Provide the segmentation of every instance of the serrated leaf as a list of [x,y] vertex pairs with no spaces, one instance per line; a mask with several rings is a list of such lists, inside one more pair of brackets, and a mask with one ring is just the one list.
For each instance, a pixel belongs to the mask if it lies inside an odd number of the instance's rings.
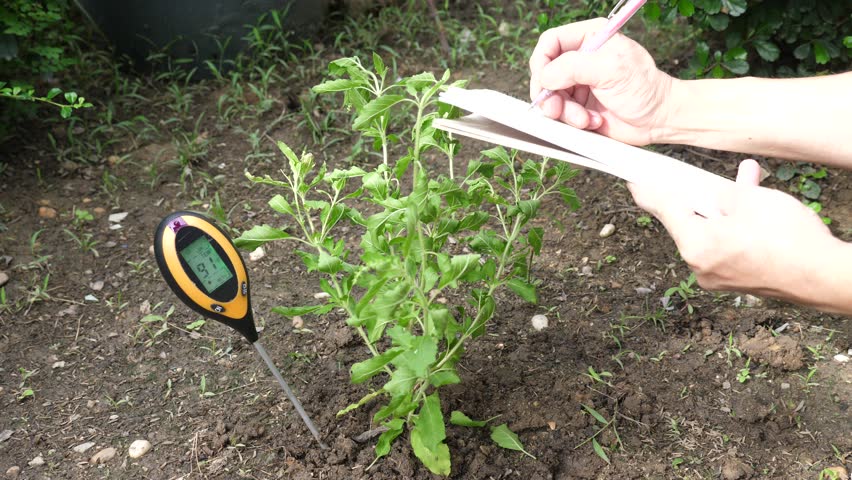
[[710,15],[708,18],[710,26],[716,31],[723,31],[727,29],[730,23],[730,17],[725,14],[719,13],[714,15]]
[[799,60],[803,60],[809,57],[811,50],[811,43],[804,43],[796,48],[793,52],[794,57]]
[[537,297],[535,287],[524,280],[516,277],[508,281],[507,284],[512,291],[528,302],[535,304],[537,303]]
[[695,10],[695,6],[691,0],[678,0],[678,10],[681,15],[685,17],[690,17],[694,14]]
[[741,15],[746,12],[747,6],[747,0],[722,0],[722,5],[724,10],[730,15],[736,17]]
[[259,246],[271,241],[290,238],[292,236],[282,230],[266,225],[258,225],[242,233],[242,235],[234,240],[234,244],[238,248],[249,250],[254,250]]
[[342,260],[338,257],[331,255],[324,251],[320,251],[317,264],[317,270],[323,273],[332,274],[339,272],[343,266]]
[[485,421],[473,420],[463,413],[459,411],[451,411],[450,423],[454,425],[469,427],[481,427],[486,425],[488,423]]
[[536,457],[526,451],[518,436],[508,428],[507,424],[504,423],[496,427],[491,427],[491,433],[490,438],[499,446],[503,448],[522,452],[535,460]]
[[535,255],[539,255],[541,251],[542,245],[543,233],[543,228],[539,227],[535,227],[530,229],[527,236],[527,240],[529,244],[532,248]]
[[456,384],[462,382],[457,373],[448,370],[446,371],[442,371],[431,374],[429,379],[432,386],[437,388],[445,385]]
[[610,464],[610,461],[606,453],[596,439],[592,438],[592,445],[594,452],[608,464]]
[[362,383],[371,378],[376,374],[383,370],[387,364],[403,352],[403,348],[392,348],[379,355],[357,363],[353,365],[350,370],[352,383],[357,384]]
[[799,189],[803,196],[809,199],[814,200],[818,199],[821,194],[821,187],[815,182],[807,178]]
[[731,60],[723,61],[722,64],[724,68],[733,73],[737,75],[743,75],[749,72],[749,64],[747,61],[739,59],[733,59]]
[[422,437],[422,433],[412,430],[410,437],[412,449],[416,457],[433,473],[438,475],[449,476],[451,472],[451,464],[449,448],[445,443],[440,443],[431,448],[425,446]]
[[390,108],[399,103],[405,98],[401,95],[385,95],[369,102],[363,106],[359,114],[353,122],[352,127],[356,130],[360,130],[366,128],[376,118],[381,116],[387,112]]

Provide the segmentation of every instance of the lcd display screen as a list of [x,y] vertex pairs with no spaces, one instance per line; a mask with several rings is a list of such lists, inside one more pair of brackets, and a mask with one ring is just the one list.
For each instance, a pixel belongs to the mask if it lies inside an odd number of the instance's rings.
[[184,259],[196,276],[202,283],[205,290],[210,294],[234,276],[224,261],[219,255],[206,237],[202,236],[191,243],[180,251],[180,255]]

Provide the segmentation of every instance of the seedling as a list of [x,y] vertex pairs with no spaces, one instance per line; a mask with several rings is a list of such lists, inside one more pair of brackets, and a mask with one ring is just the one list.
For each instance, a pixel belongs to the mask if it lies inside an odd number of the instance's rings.
[[751,359],[749,357],[744,367],[738,371],[737,378],[738,382],[742,383],[746,383],[751,377],[750,363]]
[[696,296],[697,292],[693,288],[696,281],[695,273],[690,273],[689,277],[685,280],[680,281],[678,285],[670,288],[664,293],[664,298],[669,300],[676,294],[686,305],[688,313],[692,314],[694,311],[693,305],[690,303],[690,299]]
[[[251,306],[248,274],[243,261],[230,238],[208,218],[197,213],[182,211],[167,216],[160,223],[156,231],[154,245],[157,264],[167,284],[184,303],[199,314],[222,323],[238,331],[253,345],[278,382],[321,448],[328,448],[322,441],[317,429],[259,341],[259,336],[254,323]],[[200,388],[202,396],[209,396],[206,387],[206,378],[202,376]]]
[[649,227],[652,223],[652,221],[651,217],[647,216],[639,216],[636,220],[637,225],[640,227],[645,228]]
[[736,358],[742,358],[742,353],[735,345],[733,337],[733,332],[729,332],[727,344],[725,347],[726,356],[726,360],[729,367],[732,367],[732,356],[736,356]]

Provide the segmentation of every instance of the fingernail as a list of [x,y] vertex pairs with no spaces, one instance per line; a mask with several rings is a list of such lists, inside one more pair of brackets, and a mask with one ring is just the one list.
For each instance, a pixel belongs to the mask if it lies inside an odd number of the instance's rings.
[[602,124],[603,119],[601,115],[597,112],[593,111],[589,111],[590,118],[590,122],[589,129],[595,129],[599,128]]

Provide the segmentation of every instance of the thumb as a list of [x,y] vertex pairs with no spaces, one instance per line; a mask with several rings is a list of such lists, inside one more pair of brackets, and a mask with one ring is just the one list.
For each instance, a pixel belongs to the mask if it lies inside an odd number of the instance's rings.
[[758,163],[752,159],[746,159],[739,164],[738,171],[736,179],[736,183],[751,186],[758,186],[760,182],[761,169]]

